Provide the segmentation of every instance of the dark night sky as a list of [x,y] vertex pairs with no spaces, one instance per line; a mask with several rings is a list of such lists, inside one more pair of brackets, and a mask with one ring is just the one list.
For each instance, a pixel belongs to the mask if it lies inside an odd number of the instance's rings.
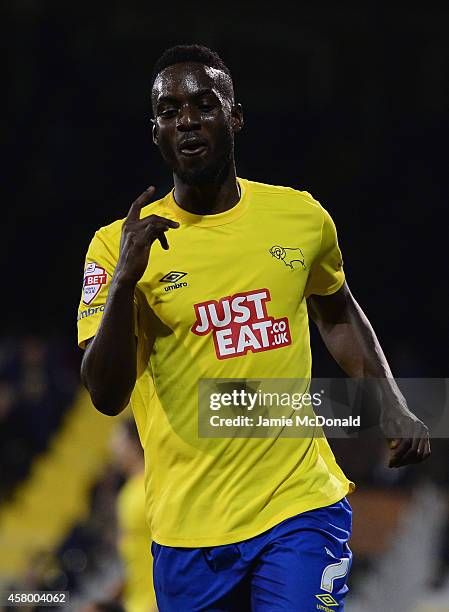
[[[349,284],[374,325],[396,373],[403,376],[444,376],[447,372],[448,185],[447,172],[449,78],[448,7],[424,5],[419,9],[383,9],[373,2],[350,6],[316,4],[291,13],[286,5],[266,13],[226,4],[220,15],[188,3],[170,4],[165,10],[142,1],[78,4],[19,0],[3,13],[4,39],[7,48],[6,109],[2,124],[5,144],[2,259],[4,265],[3,334],[38,331],[75,340],[75,323],[85,250],[95,229],[125,215],[131,201],[149,184],[156,184],[160,196],[171,187],[171,177],[150,140],[148,86],[152,65],[165,47],[182,42],[199,42],[217,49],[234,74],[237,97],[244,105],[246,125],[235,146],[239,176],[308,190],[330,211],[337,225]],[[318,348],[321,375],[333,371],[322,349]]]

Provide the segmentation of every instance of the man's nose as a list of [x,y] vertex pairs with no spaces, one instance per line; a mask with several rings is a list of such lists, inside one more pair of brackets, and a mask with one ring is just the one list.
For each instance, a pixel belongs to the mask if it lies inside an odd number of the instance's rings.
[[189,105],[185,105],[180,108],[177,121],[177,129],[180,131],[186,131],[197,130],[201,128],[200,118],[199,115],[198,110]]

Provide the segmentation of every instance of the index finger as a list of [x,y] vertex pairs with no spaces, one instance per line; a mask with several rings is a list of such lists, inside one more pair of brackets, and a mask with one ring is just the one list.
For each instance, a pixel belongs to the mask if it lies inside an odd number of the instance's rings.
[[146,205],[153,196],[155,192],[155,186],[150,186],[133,202],[125,219],[133,221],[140,219],[140,212],[142,208]]

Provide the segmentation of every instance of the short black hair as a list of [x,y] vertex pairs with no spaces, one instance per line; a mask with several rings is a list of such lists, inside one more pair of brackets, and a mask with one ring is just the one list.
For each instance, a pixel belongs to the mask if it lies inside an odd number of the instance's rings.
[[204,65],[221,71],[227,75],[232,82],[232,77],[229,69],[221,58],[218,53],[205,46],[197,44],[180,44],[165,50],[156,62],[153,69],[150,86],[150,92],[152,92],[154,83],[159,73],[166,68],[172,65],[180,63],[193,62],[204,64]]

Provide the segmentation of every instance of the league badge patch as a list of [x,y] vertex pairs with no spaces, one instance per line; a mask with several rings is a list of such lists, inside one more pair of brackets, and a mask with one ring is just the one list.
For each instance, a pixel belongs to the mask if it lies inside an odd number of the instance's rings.
[[107,281],[107,274],[105,270],[94,262],[87,265],[84,273],[83,290],[83,302],[88,306],[95,299],[102,287]]

